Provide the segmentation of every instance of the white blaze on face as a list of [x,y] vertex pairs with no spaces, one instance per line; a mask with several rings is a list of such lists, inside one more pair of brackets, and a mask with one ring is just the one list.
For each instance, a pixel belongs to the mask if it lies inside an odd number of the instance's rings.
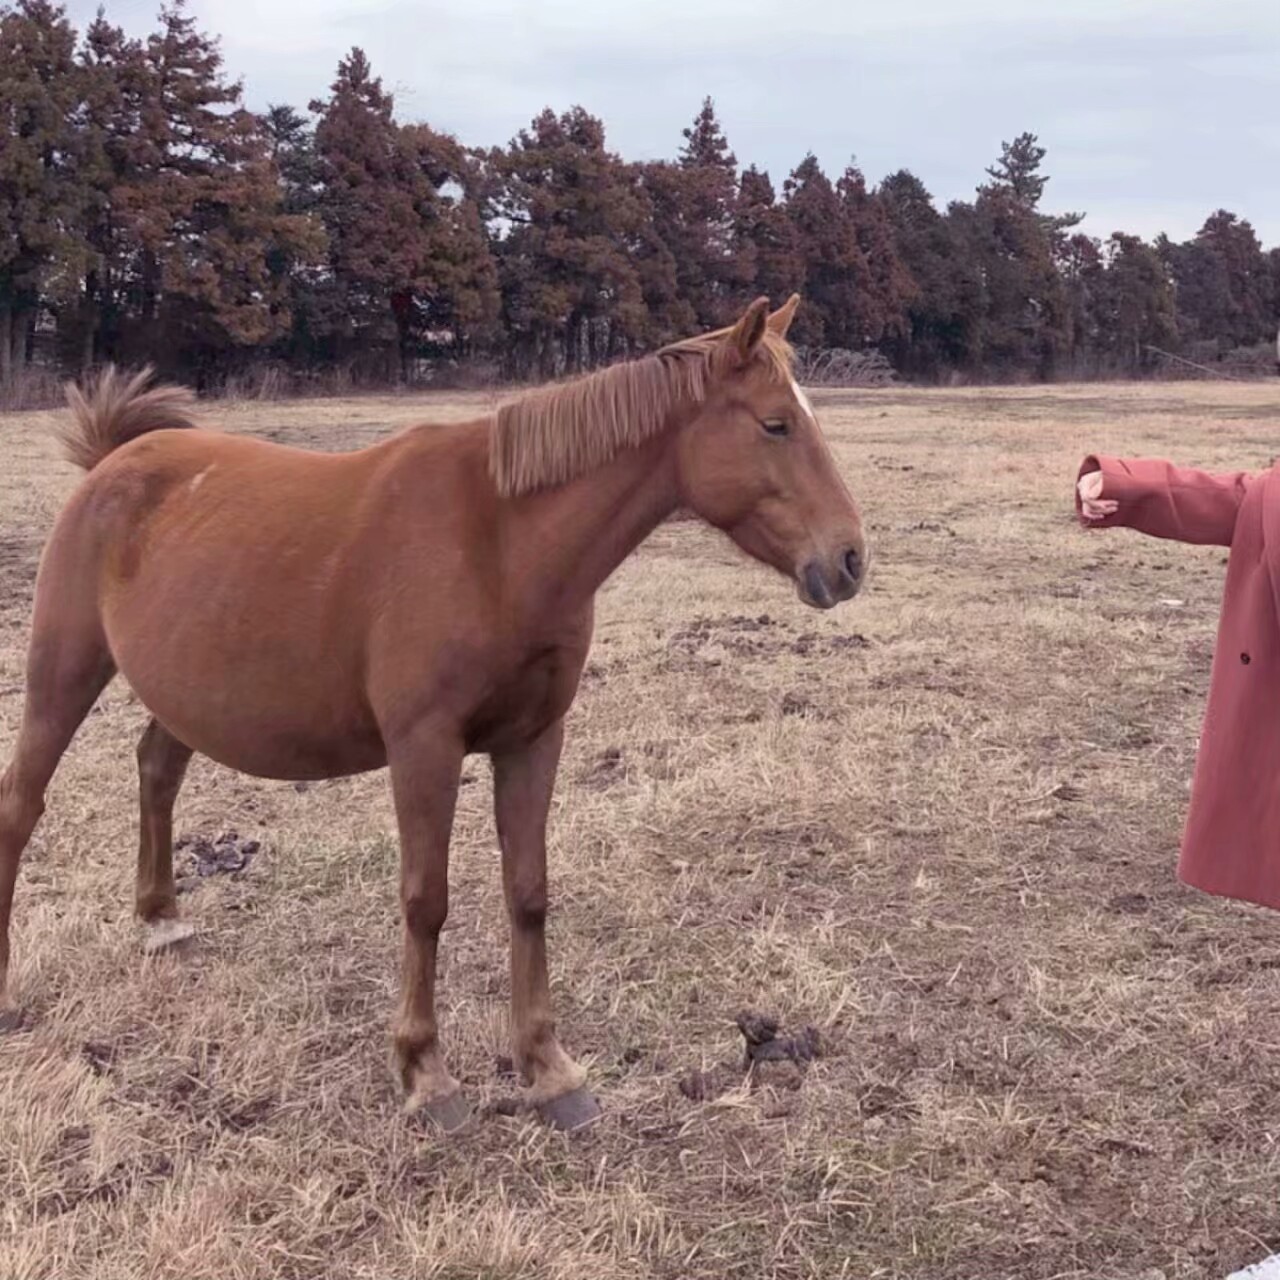
[[811,420],[816,424],[816,415],[812,405],[807,395],[793,377],[790,382],[791,389],[796,398]]

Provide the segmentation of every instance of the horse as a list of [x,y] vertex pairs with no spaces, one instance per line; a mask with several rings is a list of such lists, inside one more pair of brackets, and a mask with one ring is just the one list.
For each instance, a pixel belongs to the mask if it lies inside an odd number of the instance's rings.
[[510,1033],[528,1107],[554,1128],[574,1130],[602,1114],[582,1069],[560,1044],[552,1011],[545,946],[547,817],[570,708],[590,649],[595,592],[643,539],[678,508],[690,509],[757,560],[792,579],[803,603],[826,610],[856,595],[868,566],[861,517],[794,373],[787,332],[800,297],[774,311],[759,297],[731,325],[581,377],[532,390],[471,423],[415,426],[354,453],[322,453],[195,427],[190,391],[108,369],[67,392],[72,424],[61,433],[67,456],[87,473],[56,519],[38,568],[22,718],[11,763],[0,778],[0,1013],[9,1029],[21,1021],[9,980],[9,926],[19,859],[43,811],[46,787],[79,726],[115,673],[126,679],[150,716],[137,748],[140,806],[135,912],[160,945],[195,933],[179,916],[172,867],[172,816],[193,753],[248,774],[279,780],[329,779],[388,767],[400,844],[401,989],[390,1054],[409,1109],[449,1132],[466,1124],[471,1111],[442,1056],[435,1009],[437,942],[448,911],[448,849],[464,757],[489,755],[511,952]]

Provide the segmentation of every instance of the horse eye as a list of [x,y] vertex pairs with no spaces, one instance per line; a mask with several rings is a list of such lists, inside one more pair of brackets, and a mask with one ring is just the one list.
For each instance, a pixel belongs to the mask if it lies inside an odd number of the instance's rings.
[[776,419],[765,420],[762,425],[766,433],[772,436],[779,437],[788,435],[788,423],[784,420]]

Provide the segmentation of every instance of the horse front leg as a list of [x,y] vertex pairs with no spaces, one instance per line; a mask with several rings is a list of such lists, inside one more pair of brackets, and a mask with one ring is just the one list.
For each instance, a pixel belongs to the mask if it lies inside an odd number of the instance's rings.
[[401,1005],[394,1033],[395,1057],[409,1112],[420,1111],[447,1132],[463,1127],[470,1114],[457,1082],[450,1076],[439,1049],[435,1002],[435,987],[438,939],[448,911],[448,852],[464,748],[455,738],[424,727],[389,746],[388,754],[401,846],[401,902],[404,932]]
[[511,1030],[514,1059],[529,1086],[529,1099],[553,1126],[571,1131],[599,1117],[599,1106],[584,1086],[586,1073],[559,1044],[551,1007],[546,957],[545,924],[547,910],[546,823],[563,741],[563,721],[559,721],[526,748],[493,756],[496,822],[502,853],[503,882],[511,929]]

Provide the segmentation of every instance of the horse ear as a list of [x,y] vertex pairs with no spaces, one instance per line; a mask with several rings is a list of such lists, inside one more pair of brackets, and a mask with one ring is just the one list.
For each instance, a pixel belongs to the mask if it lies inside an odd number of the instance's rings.
[[801,300],[799,293],[793,293],[789,298],[786,303],[770,316],[768,322],[769,329],[779,337],[785,337],[792,322]]
[[738,366],[745,366],[753,357],[765,334],[768,323],[768,298],[762,296],[753,301],[727,335],[727,345]]

